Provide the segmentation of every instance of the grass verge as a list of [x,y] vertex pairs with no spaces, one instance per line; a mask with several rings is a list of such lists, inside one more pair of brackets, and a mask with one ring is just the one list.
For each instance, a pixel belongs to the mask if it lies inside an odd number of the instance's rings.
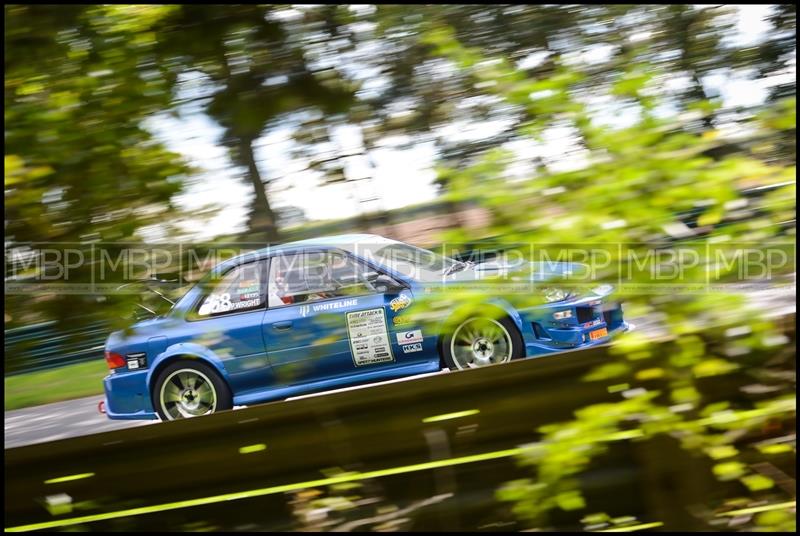
[[5,411],[96,395],[103,395],[102,379],[109,373],[105,360],[98,360],[89,362],[69,365],[55,369],[4,377],[5,399]]

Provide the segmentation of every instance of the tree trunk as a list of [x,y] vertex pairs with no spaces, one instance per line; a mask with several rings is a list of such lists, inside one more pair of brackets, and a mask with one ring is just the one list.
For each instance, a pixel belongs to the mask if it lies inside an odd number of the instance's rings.
[[247,175],[255,191],[255,199],[253,205],[253,213],[251,219],[251,229],[255,234],[263,236],[268,243],[276,242],[279,238],[279,236],[274,213],[270,206],[266,192],[266,188],[261,178],[255,159],[252,146],[253,140],[249,139],[241,139],[240,144],[240,154],[243,161],[247,166],[248,170]]

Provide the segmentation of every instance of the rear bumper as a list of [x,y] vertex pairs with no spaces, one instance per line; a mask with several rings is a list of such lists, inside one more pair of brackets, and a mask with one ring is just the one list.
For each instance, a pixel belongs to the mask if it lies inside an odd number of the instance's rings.
[[158,418],[152,406],[146,382],[147,369],[139,371],[113,372],[104,378],[105,402],[105,412],[109,419],[120,420],[152,420]]

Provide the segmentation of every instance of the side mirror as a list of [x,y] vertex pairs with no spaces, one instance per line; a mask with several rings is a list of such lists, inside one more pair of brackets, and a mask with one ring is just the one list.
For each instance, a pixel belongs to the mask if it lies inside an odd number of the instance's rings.
[[377,292],[386,293],[395,291],[399,291],[405,288],[392,278],[385,274],[379,274],[375,272],[368,274],[368,279]]

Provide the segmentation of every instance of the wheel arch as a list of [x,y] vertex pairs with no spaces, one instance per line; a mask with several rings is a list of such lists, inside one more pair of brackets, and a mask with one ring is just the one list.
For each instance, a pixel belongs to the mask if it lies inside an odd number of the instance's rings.
[[146,381],[148,390],[152,397],[152,391],[154,383],[164,369],[171,364],[181,360],[190,361],[197,361],[209,366],[217,373],[222,381],[230,388],[231,388],[227,372],[220,358],[206,348],[195,344],[177,344],[170,347],[164,352],[158,355],[154,361],[147,376]]
[[498,298],[487,299],[480,302],[461,305],[457,307],[448,315],[443,320],[440,324],[438,330],[438,334],[437,349],[439,354],[440,362],[444,365],[444,359],[443,346],[447,335],[456,325],[470,316],[480,312],[491,311],[493,318],[507,317],[511,320],[517,329],[523,342],[522,349],[522,356],[526,357],[525,336],[525,331],[523,322],[519,313],[506,301]]

